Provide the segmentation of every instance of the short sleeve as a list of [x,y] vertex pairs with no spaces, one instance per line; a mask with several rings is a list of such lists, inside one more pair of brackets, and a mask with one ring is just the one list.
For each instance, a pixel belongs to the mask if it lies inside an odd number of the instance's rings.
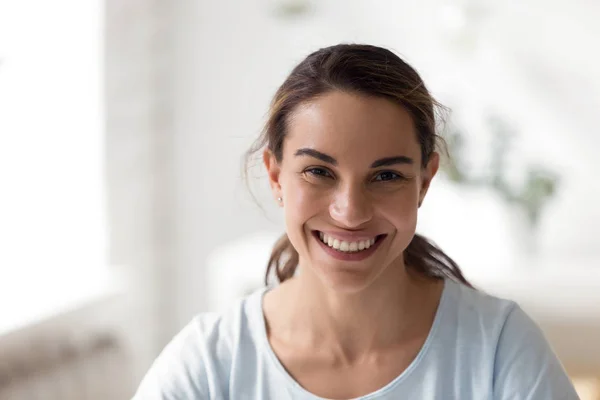
[[574,388],[563,367],[554,353],[539,327],[521,308],[516,305],[510,310],[500,335],[494,363],[494,400],[575,400],[579,399]]
[[180,400],[208,398],[206,394],[206,380],[207,372],[203,361],[202,330],[199,321],[195,319],[176,335],[160,354],[154,362],[140,384],[137,391],[132,400]]

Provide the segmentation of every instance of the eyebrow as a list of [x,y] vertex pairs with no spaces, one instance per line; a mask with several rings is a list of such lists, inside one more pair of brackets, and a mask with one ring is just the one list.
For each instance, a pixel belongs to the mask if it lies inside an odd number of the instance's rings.
[[399,164],[407,164],[411,165],[414,163],[412,158],[411,158],[404,156],[395,156],[393,157],[388,157],[377,160],[371,165],[371,168],[375,168],[383,166],[387,166]]
[[322,161],[333,165],[337,165],[339,163],[333,157],[326,154],[313,149],[307,148],[300,148],[302,149],[298,149],[295,153],[295,156],[309,156],[318,159]]
[[[327,163],[331,164],[335,166],[338,165],[337,160],[331,156],[316,150],[309,148],[302,148],[295,151],[295,156],[309,156],[320,160]],[[413,164],[414,162],[412,158],[404,156],[393,156],[391,157],[386,157],[375,161],[371,164],[370,168],[374,168],[399,164]]]

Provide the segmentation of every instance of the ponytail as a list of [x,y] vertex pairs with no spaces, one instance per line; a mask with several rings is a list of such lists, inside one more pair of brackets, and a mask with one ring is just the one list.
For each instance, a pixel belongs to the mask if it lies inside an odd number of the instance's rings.
[[[424,276],[436,278],[447,277],[465,285],[472,287],[462,273],[459,266],[435,244],[419,234],[415,234],[412,240],[404,253],[404,262],[407,267]],[[280,283],[294,276],[299,260],[298,254],[285,233],[275,244],[268,262],[265,278],[265,284],[269,285],[269,277],[274,272],[278,281]]]
[[406,266],[423,275],[430,277],[447,277],[452,279],[467,286],[472,287],[472,286],[463,275],[461,270],[457,263],[432,242],[423,236],[416,233],[404,253],[404,261]]
[[265,276],[265,284],[269,285],[269,277],[273,270],[279,283],[281,283],[290,278],[293,277],[298,265],[299,257],[297,252],[291,243],[286,233],[282,235],[274,245],[271,255],[269,259]]

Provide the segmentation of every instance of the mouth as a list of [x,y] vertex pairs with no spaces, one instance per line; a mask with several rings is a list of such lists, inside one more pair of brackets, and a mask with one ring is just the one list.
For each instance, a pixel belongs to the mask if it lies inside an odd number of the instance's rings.
[[312,231],[313,235],[320,245],[328,254],[337,259],[349,261],[360,261],[372,255],[386,236],[387,234],[376,235],[376,236],[369,238],[362,238],[359,240],[355,240],[338,238],[320,231]]

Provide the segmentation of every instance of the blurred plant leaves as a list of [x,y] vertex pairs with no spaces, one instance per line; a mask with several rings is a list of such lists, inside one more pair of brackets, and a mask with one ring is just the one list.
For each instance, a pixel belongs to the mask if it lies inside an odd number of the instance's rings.
[[441,169],[450,181],[456,184],[474,187],[482,187],[492,189],[507,203],[518,207],[526,213],[529,225],[533,228],[537,227],[544,207],[555,195],[561,178],[547,167],[538,165],[527,165],[520,173],[523,179],[521,185],[511,185],[507,176],[507,160],[511,150],[513,140],[518,134],[506,121],[497,116],[493,116],[487,120],[493,136],[489,168],[486,172],[478,174],[474,169],[469,167],[466,155],[467,143],[466,136],[460,128],[452,123],[444,136],[446,141],[450,157],[442,163]]

